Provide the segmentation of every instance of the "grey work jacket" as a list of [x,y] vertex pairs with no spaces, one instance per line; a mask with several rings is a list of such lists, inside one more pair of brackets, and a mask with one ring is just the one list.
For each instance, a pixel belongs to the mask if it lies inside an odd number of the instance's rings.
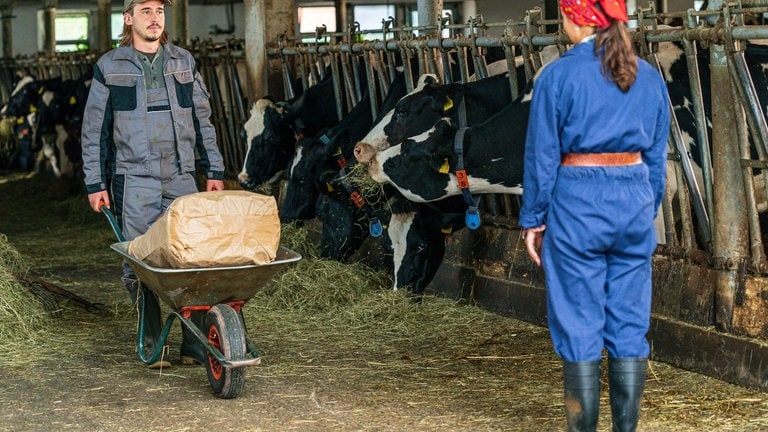
[[[107,190],[107,180],[112,174],[150,175],[150,145],[149,140],[146,84],[141,62],[131,46],[121,46],[104,54],[97,62],[94,68],[94,76],[86,104],[81,136],[86,192],[91,193]],[[195,149],[200,157],[200,164],[208,179],[224,179],[223,159],[217,147],[215,130],[210,120],[211,109],[208,99],[209,95],[196,68],[194,59],[188,51],[168,43],[164,46],[163,73],[168,94],[181,172],[193,172],[195,168]]]

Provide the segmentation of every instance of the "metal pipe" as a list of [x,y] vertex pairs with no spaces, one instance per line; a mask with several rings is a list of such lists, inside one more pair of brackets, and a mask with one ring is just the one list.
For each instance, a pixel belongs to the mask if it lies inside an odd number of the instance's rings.
[[748,227],[744,211],[746,204],[744,193],[736,193],[743,184],[739,150],[732,143],[738,139],[734,132],[739,122],[745,121],[736,117],[733,108],[734,104],[726,56],[722,45],[712,44],[710,60],[712,95],[712,122],[719,127],[713,128],[713,172],[718,181],[714,183],[714,195],[718,198],[713,216],[716,235],[713,240],[713,252],[716,260],[721,263],[721,269],[717,274],[715,300],[715,326],[719,331],[732,331],[734,297],[738,284],[737,264],[748,252],[746,243]]
[[344,104],[343,97],[341,89],[342,84],[339,72],[339,64],[338,53],[333,53],[333,51],[330,55],[331,59],[330,64],[332,77],[334,96],[336,103],[337,118],[339,121],[343,118],[344,112]]
[[[764,254],[763,250],[759,220],[757,209],[753,172],[752,166],[746,163],[742,165],[742,176],[743,188],[746,202],[746,206],[744,210],[747,214],[752,265],[755,269],[763,259]],[[742,160],[746,161],[751,159],[749,133],[744,122],[737,122],[736,133],[737,131],[739,149]],[[740,118],[744,116],[744,108],[742,104],[743,99],[740,96],[741,91],[738,79],[733,73],[733,69],[729,68],[732,72],[731,81],[731,89],[733,94],[734,106],[734,110]]]
[[374,66],[371,61],[371,52],[366,50],[363,58],[367,79],[367,86],[369,101],[371,108],[372,119],[375,120],[377,115],[378,105],[378,101],[376,87],[376,75],[374,71]]
[[[699,151],[704,187],[704,199],[706,207],[706,213],[712,216],[714,207],[713,184],[712,167],[709,137],[707,130],[707,121],[704,107],[700,74],[698,65],[697,52],[696,47],[692,41],[687,40],[683,40],[684,50],[686,54],[687,67],[692,100],[693,110],[697,126],[697,137],[699,145]],[[704,245],[705,249],[711,252],[711,244],[708,243]],[[710,219],[710,231],[712,230],[711,221]]]

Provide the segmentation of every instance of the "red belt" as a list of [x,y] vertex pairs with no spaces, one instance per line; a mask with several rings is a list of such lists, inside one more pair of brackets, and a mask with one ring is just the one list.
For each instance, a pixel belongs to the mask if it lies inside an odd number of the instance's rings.
[[622,153],[570,153],[561,155],[561,165],[570,166],[621,166],[638,164],[642,162],[642,158],[640,152],[626,152]]

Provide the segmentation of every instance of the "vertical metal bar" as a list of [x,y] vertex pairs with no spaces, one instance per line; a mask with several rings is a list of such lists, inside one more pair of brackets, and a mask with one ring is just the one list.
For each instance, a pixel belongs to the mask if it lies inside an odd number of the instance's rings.
[[406,82],[406,88],[409,93],[414,89],[415,85],[415,81],[413,76],[413,72],[411,62],[411,58],[412,56],[410,48],[408,48],[407,44],[407,40],[401,40],[397,43],[400,47],[401,60],[403,64],[403,66]]
[[672,197],[673,193],[671,185],[671,181],[667,180],[665,187],[665,194],[662,203],[662,219],[665,229],[664,234],[666,245],[670,247],[677,247],[679,244],[676,233],[675,224],[675,218],[673,210]]
[[466,54],[466,48],[462,46],[457,45],[456,51],[457,53],[457,58],[458,66],[460,70],[460,77],[462,83],[467,83],[469,80],[468,66],[468,62]]
[[[733,83],[738,91],[739,98],[742,102],[742,106],[747,110],[747,121],[755,141],[754,144],[760,161],[768,161],[768,128],[765,117],[762,112],[762,105],[758,98],[743,52],[733,53],[728,55],[729,64],[733,77]],[[762,170],[763,180],[768,180],[768,170]],[[751,159],[748,152],[746,159]],[[768,194],[764,197],[768,200]]]
[[[746,206],[744,210],[747,214],[747,218],[749,229],[749,233],[751,258],[755,269],[762,260],[764,255],[760,227],[759,217],[757,211],[757,206],[755,196],[755,188],[752,167],[746,163],[742,165],[742,174],[743,188],[746,202]],[[738,121],[736,129],[740,154],[743,161],[747,161],[751,159],[750,143],[748,130],[746,124]],[[731,87],[733,95],[734,105],[734,110],[740,118],[744,116],[744,108],[742,104],[743,99],[740,98],[741,89],[737,78],[734,74],[734,70],[729,68],[732,72],[731,79]]]
[[367,87],[369,99],[369,102],[371,106],[372,119],[376,119],[378,107],[378,101],[376,87],[376,78],[374,70],[373,71],[374,65],[372,64],[371,57],[372,53],[368,50],[364,48],[362,51],[367,80]]
[[503,44],[508,72],[509,70],[508,79],[510,84],[510,88],[511,96],[512,100],[516,100],[519,95],[519,85],[517,77],[517,67],[516,63],[514,46]]
[[382,50],[376,50],[374,46],[373,50],[373,54],[376,61],[375,69],[377,74],[379,85],[379,94],[382,100],[386,97],[386,94],[388,94],[391,82],[390,78],[388,75],[388,67],[386,59],[386,56]]
[[[687,185],[689,196],[692,202],[694,211],[697,217],[696,221],[702,244],[705,250],[710,250],[710,246],[712,235],[712,231],[710,221],[710,217],[707,211],[697,182],[694,174],[692,164],[688,155],[678,121],[670,100],[668,98],[671,119],[669,139],[676,156],[679,157],[684,176],[684,182],[679,183],[678,193],[683,184]],[[686,240],[688,232],[683,231],[684,239],[683,243],[688,251],[693,246],[695,242]],[[654,66],[661,73],[658,60],[655,53],[648,58]],[[681,217],[684,222],[689,213],[681,211]],[[677,196],[683,198],[682,193]]]
[[436,75],[439,79],[441,76],[440,69],[436,59],[435,49],[427,47],[426,50],[427,72]]
[[346,111],[349,112],[357,103],[356,93],[354,88],[352,72],[350,62],[350,57],[349,53],[343,52],[340,49],[337,54],[340,59],[341,67],[341,76],[343,85],[345,101],[346,101]]
[[440,52],[442,61],[443,72],[443,76],[442,76],[444,84],[450,84],[454,82],[454,77],[452,76],[451,65],[450,67],[451,62],[448,50],[442,47]]
[[709,138],[707,130],[707,121],[704,109],[700,74],[698,66],[697,53],[696,47],[692,41],[684,39],[683,42],[686,55],[688,75],[692,98],[693,110],[697,126],[697,137],[699,144],[699,148],[704,186],[704,192],[707,214],[712,215],[714,205],[712,167],[712,163],[710,151]]
[[734,296],[739,283],[738,272],[739,261],[747,255],[747,221],[743,210],[746,205],[744,193],[737,193],[743,190],[739,148],[733,144],[737,139],[734,132],[739,122],[745,121],[736,117],[733,111],[733,97],[724,46],[712,43],[710,57],[711,67],[713,142],[713,175],[719,180],[714,183],[714,196],[719,199],[715,202],[714,216],[715,235],[713,241],[713,253],[720,269],[717,274],[715,300],[715,327],[721,331],[732,331]]
[[337,53],[331,51],[330,56],[331,62],[330,62],[332,78],[333,85],[334,95],[336,102],[337,119],[340,120],[342,119],[344,114],[343,110],[344,104],[342,92],[341,87],[342,86],[339,69],[340,69]]
[[302,89],[307,89],[309,85],[308,79],[307,66],[306,62],[308,59],[306,52],[302,52],[298,54],[298,64],[300,77],[301,79]]

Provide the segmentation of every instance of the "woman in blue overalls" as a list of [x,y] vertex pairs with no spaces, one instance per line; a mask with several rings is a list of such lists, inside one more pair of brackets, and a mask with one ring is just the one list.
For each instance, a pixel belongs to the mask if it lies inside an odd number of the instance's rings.
[[664,192],[669,118],[668,92],[659,73],[636,55],[625,25],[628,19],[624,0],[560,0],[564,30],[575,45],[559,59],[547,65],[536,79],[526,142],[523,206],[520,215],[527,251],[535,263],[543,265],[547,292],[548,322],[555,351],[563,359],[566,418],[569,431],[594,431],[597,425],[600,390],[600,366],[603,349],[608,353],[610,396],[614,431],[634,431],[636,427],[650,348],[646,337],[650,321],[651,289],[651,258],[657,242],[653,222]]

